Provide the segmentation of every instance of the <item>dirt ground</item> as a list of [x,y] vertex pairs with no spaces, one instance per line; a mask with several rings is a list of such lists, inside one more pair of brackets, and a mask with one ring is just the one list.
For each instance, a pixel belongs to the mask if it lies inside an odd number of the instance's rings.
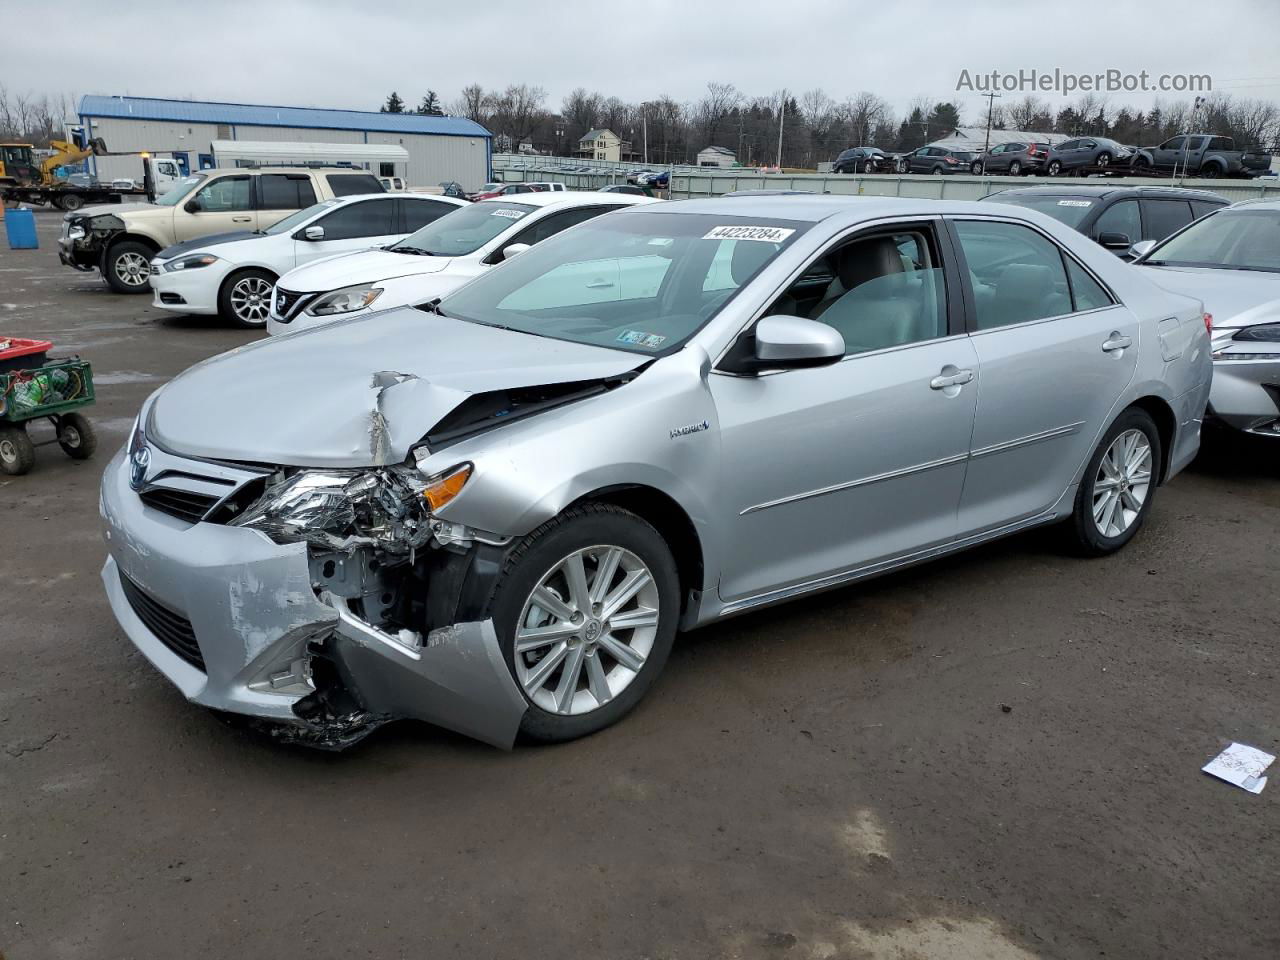
[[[46,337],[94,362],[100,454],[80,464],[45,446],[31,475],[0,479],[0,949],[7,960],[230,957],[525,958],[991,958],[1274,958],[1280,955],[1280,781],[1257,797],[1203,775],[1199,768],[1232,739],[1280,754],[1280,445],[1222,445],[1160,491],[1147,528],[1116,558],[1088,561],[1065,557],[1045,533],[1020,536],[965,555],[683,636],[653,694],[623,724],[576,744],[502,752],[420,724],[393,725],[341,756],[273,745],[186,703],[117,630],[98,579],[104,556],[95,501],[99,475],[147,394],[192,363],[257,337],[202,318],[173,318],[56,263],[57,214],[39,213],[41,250],[0,252],[0,334]],[[264,390],[263,417],[290,403]]]

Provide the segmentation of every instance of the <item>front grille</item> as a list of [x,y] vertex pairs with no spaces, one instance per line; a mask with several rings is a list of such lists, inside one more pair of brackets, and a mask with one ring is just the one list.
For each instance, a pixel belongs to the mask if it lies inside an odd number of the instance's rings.
[[151,487],[138,494],[144,504],[167,514],[191,523],[199,522],[219,502],[220,497],[203,494],[188,490],[182,490],[166,487]]
[[205,664],[190,621],[152,597],[121,571],[120,577],[122,589],[133,611],[148,629],[169,649],[187,663],[204,672]]
[[293,315],[304,301],[315,295],[285,290],[277,286],[275,290],[275,311],[281,321],[286,322],[290,321]]

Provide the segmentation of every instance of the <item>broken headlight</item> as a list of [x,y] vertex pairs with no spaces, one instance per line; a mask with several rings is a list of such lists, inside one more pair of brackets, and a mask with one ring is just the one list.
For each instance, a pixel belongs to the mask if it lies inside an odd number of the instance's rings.
[[259,529],[277,542],[303,542],[345,551],[357,546],[371,546],[391,553],[406,554],[425,543],[430,535],[421,474],[402,467],[376,470],[301,470],[271,484],[262,496],[233,521],[233,525]]

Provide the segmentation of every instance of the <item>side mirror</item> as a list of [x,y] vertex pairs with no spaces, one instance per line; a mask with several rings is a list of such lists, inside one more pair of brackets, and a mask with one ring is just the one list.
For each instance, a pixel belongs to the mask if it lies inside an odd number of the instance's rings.
[[1127,234],[1116,232],[1103,232],[1098,235],[1097,242],[1108,249],[1121,249],[1128,248],[1132,242]]
[[325,233],[324,227],[320,225],[311,225],[304,228],[302,235],[302,239],[309,241],[320,241],[324,239]]
[[842,335],[832,327],[814,320],[788,315],[772,315],[763,318],[756,324],[754,332],[755,342],[754,358],[756,368],[794,368],[827,365],[841,360],[845,354],[845,345]]
[[508,260],[530,248],[532,244],[524,243],[513,243],[502,249],[502,260]]
[[1154,240],[1142,240],[1132,245],[1128,251],[1131,256],[1136,259],[1143,256],[1152,250],[1158,242]]
[[192,199],[185,202],[184,206],[184,210],[189,213],[196,213],[200,211],[200,206],[196,199]]

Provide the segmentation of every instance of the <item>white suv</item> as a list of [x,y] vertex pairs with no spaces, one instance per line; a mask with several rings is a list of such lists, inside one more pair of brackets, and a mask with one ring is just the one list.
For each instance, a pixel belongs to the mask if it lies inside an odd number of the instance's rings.
[[155,294],[154,307],[183,314],[216,314],[245,328],[265,326],[273,287],[278,277],[303,264],[325,258],[392,244],[468,203],[462,200],[440,196],[408,194],[373,194],[326,200],[294,213],[264,230],[222,234],[167,246],[151,260],[150,284]]
[[274,335],[290,333],[343,317],[422,302],[447,295],[462,284],[518,252],[569,227],[599,215],[633,205],[660,202],[652,198],[594,192],[547,192],[524,193],[515,198],[497,197],[468,204],[417,231],[392,247],[331,258],[292,270],[277,281],[267,331]]

